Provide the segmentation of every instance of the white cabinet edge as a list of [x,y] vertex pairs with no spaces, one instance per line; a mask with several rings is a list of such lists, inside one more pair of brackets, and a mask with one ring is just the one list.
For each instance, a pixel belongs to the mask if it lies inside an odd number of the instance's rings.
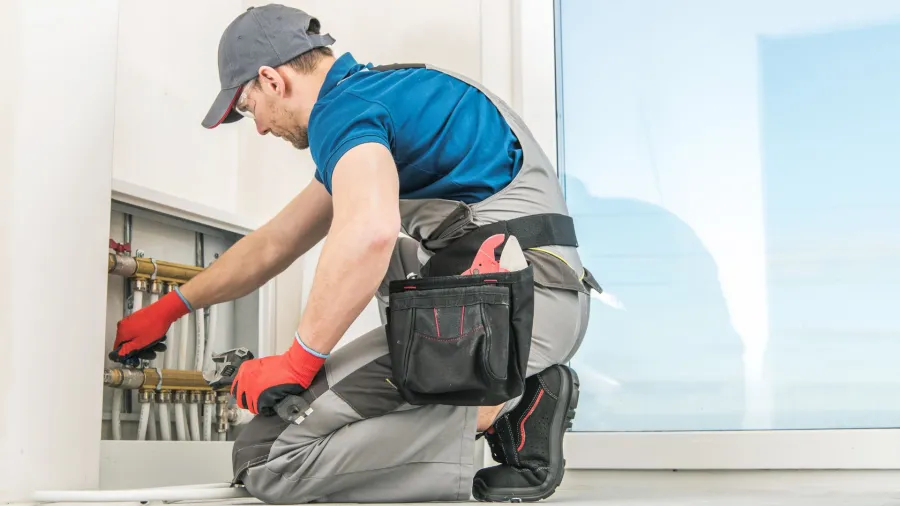
[[111,196],[113,200],[212,227],[242,235],[246,235],[259,226],[239,216],[162,192],[122,180],[113,178]]

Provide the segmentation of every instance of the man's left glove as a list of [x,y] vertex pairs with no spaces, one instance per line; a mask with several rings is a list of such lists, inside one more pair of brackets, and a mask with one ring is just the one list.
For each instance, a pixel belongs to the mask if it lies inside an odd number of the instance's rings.
[[273,415],[277,404],[289,395],[299,395],[307,389],[327,358],[327,355],[318,353],[305,346],[300,340],[299,335],[295,335],[295,339],[288,351],[283,354],[246,361],[239,368],[231,388],[231,392],[240,408],[246,409],[255,414]]

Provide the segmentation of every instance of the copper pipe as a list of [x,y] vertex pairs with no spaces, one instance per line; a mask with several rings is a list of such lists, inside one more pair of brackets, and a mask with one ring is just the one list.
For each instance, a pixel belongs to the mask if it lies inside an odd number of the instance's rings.
[[[119,368],[113,368],[104,370],[104,384],[113,388],[130,389],[141,389],[179,391],[203,391],[212,392],[211,388],[203,377],[201,371],[193,370],[159,369],[151,368],[141,369]],[[218,390],[228,392],[230,387],[226,386]]]
[[151,278],[156,273],[155,278],[162,282],[175,283],[186,283],[204,269],[199,267],[152,259],[127,256],[113,253],[109,253],[108,264],[108,273],[116,275],[128,277]]

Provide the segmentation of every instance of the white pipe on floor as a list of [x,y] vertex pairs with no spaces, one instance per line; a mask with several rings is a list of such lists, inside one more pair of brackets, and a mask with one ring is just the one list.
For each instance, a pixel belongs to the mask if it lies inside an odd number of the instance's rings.
[[174,416],[175,418],[176,436],[179,441],[183,441],[187,440],[187,436],[185,428],[185,420],[184,403],[176,403]]
[[189,403],[189,422],[190,434],[191,440],[196,441],[200,441],[199,407],[199,403]]
[[165,403],[161,403],[158,405],[160,428],[160,433],[162,441],[171,441],[171,421],[169,415],[169,404]]
[[150,419],[150,402],[141,404],[139,423],[137,431],[137,440],[146,440],[147,431]]
[[214,404],[204,404],[203,417],[203,441],[211,441],[212,427],[212,422],[214,410]]
[[200,485],[186,487],[156,488],[121,490],[76,490],[38,491],[34,493],[33,500],[39,502],[137,502],[160,501],[194,501],[231,499],[248,497],[249,493],[242,487],[231,487],[227,484]]

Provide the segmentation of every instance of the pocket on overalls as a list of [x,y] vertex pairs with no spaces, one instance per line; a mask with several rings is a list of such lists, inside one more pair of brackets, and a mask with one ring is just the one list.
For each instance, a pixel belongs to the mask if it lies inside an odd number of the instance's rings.
[[533,273],[530,267],[518,272],[421,278],[395,281],[390,284],[389,305],[387,309],[387,332],[392,363],[393,380],[403,398],[411,404],[482,405],[496,405],[518,396],[524,391],[525,374],[530,347],[533,318]]

